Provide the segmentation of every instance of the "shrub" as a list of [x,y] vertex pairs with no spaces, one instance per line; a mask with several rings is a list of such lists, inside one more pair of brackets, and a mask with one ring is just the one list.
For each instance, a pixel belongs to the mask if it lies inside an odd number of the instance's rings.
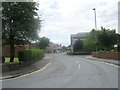
[[73,53],[69,51],[68,53],[67,51],[67,55],[73,55]]
[[67,52],[68,55],[91,55],[91,53],[89,52]]
[[26,61],[38,60],[43,58],[44,56],[44,51],[43,50],[35,49],[31,49],[29,50],[25,50],[18,52],[18,55],[19,61],[28,62]]

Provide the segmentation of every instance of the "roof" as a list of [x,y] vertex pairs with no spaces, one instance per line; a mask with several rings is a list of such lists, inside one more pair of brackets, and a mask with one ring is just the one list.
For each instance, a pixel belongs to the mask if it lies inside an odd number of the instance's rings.
[[80,37],[78,38],[84,37],[89,33],[87,32],[84,33],[83,31],[83,33],[71,34],[71,37]]

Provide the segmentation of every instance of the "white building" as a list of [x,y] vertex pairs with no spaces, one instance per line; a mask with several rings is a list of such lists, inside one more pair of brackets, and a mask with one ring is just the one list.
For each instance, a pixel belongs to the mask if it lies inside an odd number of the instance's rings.
[[73,47],[74,43],[78,40],[85,40],[85,36],[86,37],[88,33],[78,33],[76,34],[72,34],[70,35],[71,41],[71,50],[73,53]]

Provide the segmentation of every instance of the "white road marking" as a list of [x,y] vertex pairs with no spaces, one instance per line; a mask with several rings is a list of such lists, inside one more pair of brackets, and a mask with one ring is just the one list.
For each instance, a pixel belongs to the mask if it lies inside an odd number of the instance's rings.
[[80,69],[80,65],[79,63],[79,67]]
[[42,68],[33,72],[23,75],[13,78],[9,79],[1,80],[3,81],[15,79],[27,76],[41,71],[45,70],[51,63],[50,61],[48,64],[47,64]]
[[79,63],[79,67],[78,70],[80,70],[80,62],[76,61],[75,61],[78,65]]

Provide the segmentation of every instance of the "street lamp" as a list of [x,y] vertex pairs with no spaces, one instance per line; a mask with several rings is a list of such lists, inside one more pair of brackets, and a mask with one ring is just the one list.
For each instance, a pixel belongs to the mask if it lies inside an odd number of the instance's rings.
[[[97,27],[96,14],[96,9],[95,8],[91,9],[94,10],[95,22],[95,28],[96,32],[95,36],[96,40],[96,53],[98,51],[97,48]],[[97,58],[97,53],[96,56]]]
[[97,31],[97,26],[96,15],[96,9],[94,8],[93,7],[95,19],[95,28]]

